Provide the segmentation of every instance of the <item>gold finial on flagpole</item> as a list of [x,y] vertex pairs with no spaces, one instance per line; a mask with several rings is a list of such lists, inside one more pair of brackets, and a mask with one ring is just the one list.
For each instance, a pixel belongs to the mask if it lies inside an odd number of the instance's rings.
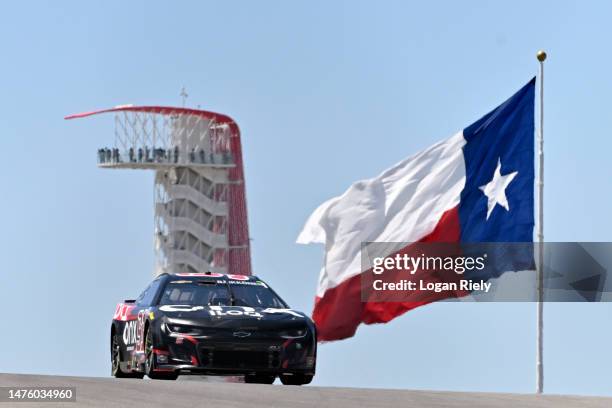
[[538,61],[542,62],[546,60],[547,56],[546,52],[542,50],[539,50],[537,53],[537,57]]

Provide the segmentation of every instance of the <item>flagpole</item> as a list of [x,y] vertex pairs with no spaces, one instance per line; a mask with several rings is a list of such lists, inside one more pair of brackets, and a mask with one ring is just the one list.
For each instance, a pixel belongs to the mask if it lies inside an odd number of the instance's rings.
[[543,106],[543,96],[544,64],[547,54],[542,50],[537,53],[537,58],[540,64],[539,79],[539,114],[538,155],[539,162],[537,187],[538,193],[538,213],[537,236],[538,249],[537,264],[537,340],[536,363],[536,393],[540,394],[543,392],[544,378],[543,353],[543,306],[544,290],[543,286],[544,270],[544,245],[543,225],[544,221],[543,214],[543,199],[544,175],[543,128],[544,111]]

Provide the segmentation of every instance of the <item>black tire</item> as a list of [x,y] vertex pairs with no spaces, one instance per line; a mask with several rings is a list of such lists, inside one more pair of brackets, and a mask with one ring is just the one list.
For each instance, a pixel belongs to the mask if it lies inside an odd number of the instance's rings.
[[301,374],[294,374],[292,375],[280,375],[280,380],[283,385],[303,385],[308,384],[313,380],[313,375]]
[[133,378],[142,379],[145,375],[142,373],[128,372],[124,372],[121,368],[121,363],[120,342],[119,336],[113,332],[111,339],[111,375],[117,378]]
[[257,384],[273,384],[277,376],[273,375],[261,374],[247,374],[244,378],[244,382],[246,383]]
[[155,356],[153,352],[153,348],[152,331],[147,328],[145,334],[145,346],[144,344],[146,358],[145,363],[145,373],[150,379],[159,380],[175,380],[178,378],[178,374],[174,372],[156,372],[154,371],[156,364],[155,360]]

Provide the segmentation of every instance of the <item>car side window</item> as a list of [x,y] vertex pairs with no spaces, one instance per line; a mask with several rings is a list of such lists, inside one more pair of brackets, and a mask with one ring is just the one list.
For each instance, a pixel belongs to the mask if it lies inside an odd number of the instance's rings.
[[147,294],[148,291],[151,285],[152,284],[149,284],[138,297],[136,300],[136,304],[139,306],[143,306],[143,300]]
[[159,287],[161,283],[161,279],[157,279],[150,284],[142,293],[137,300],[137,306],[151,306]]

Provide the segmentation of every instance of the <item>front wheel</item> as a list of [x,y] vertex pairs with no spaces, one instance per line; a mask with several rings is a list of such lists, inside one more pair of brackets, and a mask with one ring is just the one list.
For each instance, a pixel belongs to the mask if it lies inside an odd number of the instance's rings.
[[117,378],[133,378],[142,379],[144,376],[144,374],[135,372],[124,372],[121,368],[121,355],[120,350],[119,335],[113,334],[111,341],[111,375]]
[[148,377],[155,380],[177,380],[178,374],[174,372],[157,372],[156,369],[155,353],[153,352],[153,348],[152,330],[148,329],[147,328],[145,336],[145,354],[146,358],[145,363],[145,372]]
[[294,374],[292,375],[280,375],[280,380],[283,385],[303,385],[308,384],[313,380],[313,375],[303,374]]

